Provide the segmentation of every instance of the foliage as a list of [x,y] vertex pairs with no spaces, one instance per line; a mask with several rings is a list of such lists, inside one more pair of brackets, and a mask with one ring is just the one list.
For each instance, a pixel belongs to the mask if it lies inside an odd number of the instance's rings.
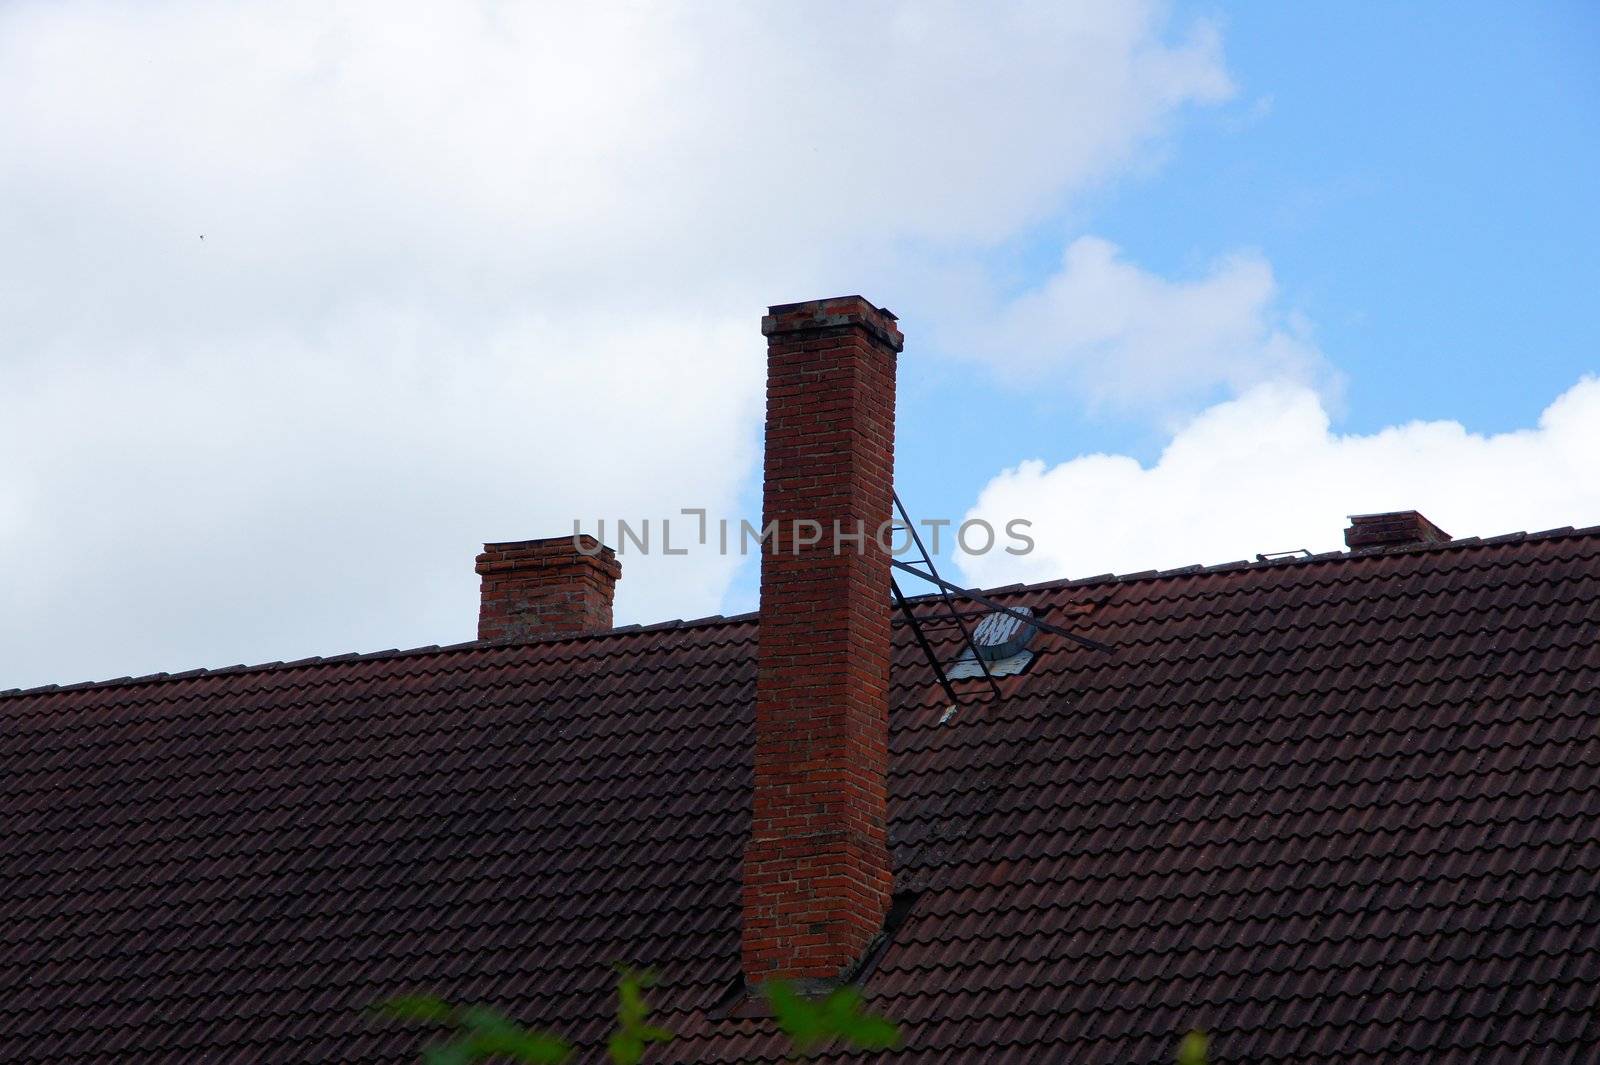
[[1176,1057],[1177,1065],[1207,1065],[1208,1059],[1209,1041],[1204,1031],[1192,1030],[1180,1042]]
[[673,1038],[673,1033],[665,1029],[647,1024],[649,1007],[644,1000],[643,990],[655,984],[655,973],[648,971],[640,973],[625,967],[619,967],[618,1000],[617,1012],[618,1028],[608,1041],[608,1048],[612,1061],[618,1065],[638,1065],[648,1044],[668,1041]]
[[[553,1065],[567,1060],[573,1048],[558,1036],[524,1027],[493,1010],[482,1006],[456,1007],[434,996],[414,995],[391,998],[372,1008],[384,1016],[443,1025],[453,1030],[451,1040],[423,1050],[422,1065],[474,1065],[494,1057],[529,1065]],[[857,1049],[883,1049],[899,1046],[899,1027],[888,1019],[864,1011],[859,991],[850,985],[838,988],[819,1001],[808,999],[783,982],[768,984],[766,994],[778,1023],[797,1054],[806,1053],[836,1038]],[[617,1025],[606,1046],[614,1065],[638,1065],[649,1045],[671,1041],[674,1033],[648,1022],[650,1010],[643,992],[655,984],[655,973],[619,967]]]
[[836,988],[820,1001],[814,1001],[798,993],[789,984],[774,982],[766,986],[766,994],[780,1029],[786,1034],[797,1053],[806,1053],[837,1037],[857,1049],[888,1049],[900,1045],[899,1027],[887,1018],[863,1011],[860,991],[850,984]]
[[[524,1027],[484,1006],[456,1007],[432,995],[393,997],[372,1007],[383,1016],[443,1025],[454,1033],[450,1040],[423,1050],[421,1065],[473,1065],[495,1058],[529,1065],[556,1065],[569,1059],[573,1048],[559,1036]],[[836,1039],[860,1051],[892,1049],[901,1045],[900,1027],[888,1018],[865,1011],[860,991],[852,985],[840,986],[821,999],[809,998],[788,984],[777,980],[765,986],[765,994],[780,1030],[786,1035],[795,1054],[806,1054]],[[643,992],[656,984],[655,973],[618,966],[617,1027],[606,1045],[614,1065],[638,1065],[649,1045],[671,1041],[673,1032],[648,1023],[650,1009]],[[1193,1030],[1180,1041],[1176,1054],[1176,1065],[1208,1065],[1209,1039],[1203,1031]]]
[[422,1055],[423,1065],[471,1065],[496,1057],[530,1065],[557,1065],[569,1057],[572,1048],[563,1039],[547,1033],[525,1028],[494,1010],[482,1006],[454,1007],[434,996],[399,996],[377,1004],[374,1009],[387,1016],[443,1024],[454,1030],[454,1039],[425,1049]]

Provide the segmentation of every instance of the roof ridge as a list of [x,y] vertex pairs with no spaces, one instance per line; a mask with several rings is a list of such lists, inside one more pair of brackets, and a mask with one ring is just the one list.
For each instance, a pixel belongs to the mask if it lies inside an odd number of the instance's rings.
[[[758,617],[756,610],[732,615],[715,614],[689,620],[674,619],[646,624],[637,623],[573,635],[553,636],[499,643],[474,640],[445,645],[430,644],[406,649],[389,649],[214,667],[21,688],[0,689],[0,699],[14,697],[230,675],[431,655],[572,643],[706,627],[749,623]],[[1179,577],[1337,562],[1352,562],[1370,558],[1582,537],[1600,537],[1600,525],[1577,528],[1569,526],[1533,532],[1512,532],[1486,538],[1468,537],[1437,543],[1387,545],[1293,557],[1182,566],[1123,574],[1106,573],[1085,577],[1061,578],[1035,583],[1015,583],[981,590],[985,595],[994,596],[1173,579]],[[911,603],[923,603],[941,596],[939,591],[906,597]]]
[[1019,591],[1057,590],[1062,588],[1166,579],[1187,576],[1335,562],[1359,561],[1368,558],[1447,551],[1472,547],[1500,546],[1505,544],[1600,536],[1600,525],[1576,528],[1568,526],[1532,532],[1511,532],[1489,537],[1466,537],[1440,542],[1376,546],[1324,552],[1303,556],[1231,561],[1213,564],[1195,564],[1165,569],[1155,569],[1123,574],[1105,573],[1087,577],[1053,579],[1033,584],[1016,584],[993,590],[987,594],[1001,594]]
[[229,675],[269,672],[281,669],[300,668],[474,651],[491,651],[521,647],[574,643],[603,638],[651,634],[663,631],[748,622],[756,617],[755,611],[734,615],[712,615],[690,620],[675,619],[647,624],[632,624],[584,633],[500,642],[466,641],[445,645],[430,644],[403,649],[392,648],[365,652],[346,652],[333,655],[213,667],[200,667],[177,672],[161,672],[63,684],[55,683],[24,688],[0,689],[0,698],[85,690]]

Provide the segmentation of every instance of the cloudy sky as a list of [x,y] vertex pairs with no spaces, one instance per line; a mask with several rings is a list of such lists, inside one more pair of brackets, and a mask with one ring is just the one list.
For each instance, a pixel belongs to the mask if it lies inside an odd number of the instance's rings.
[[[1592,186],[1600,151],[1600,18],[1590,6],[1097,4],[529,5],[0,3],[0,604],[0,687],[470,639],[475,625],[477,544],[701,507],[734,520],[756,517],[764,305],[859,291],[902,317],[899,485],[917,515],[1032,519],[1035,555],[950,559],[967,579],[988,583],[1227,560],[1272,550],[1336,547],[1347,513],[1417,506],[1456,536],[1600,522],[1599,227]],[[750,562],[698,553],[625,559],[618,620],[647,621],[751,608]]]

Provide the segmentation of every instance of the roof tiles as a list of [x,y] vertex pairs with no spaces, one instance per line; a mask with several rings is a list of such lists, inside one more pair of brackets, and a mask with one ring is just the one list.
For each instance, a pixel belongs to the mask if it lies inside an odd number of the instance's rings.
[[[916,894],[864,983],[875,1007],[905,1022],[905,1061],[1167,1062],[1182,1030],[1207,1027],[1219,1061],[1578,1062],[1594,1058],[1600,932],[1600,536],[1594,530],[1017,588],[1003,594],[1118,649],[1106,657],[1041,634],[1028,672],[1002,680],[1002,702],[977,698],[943,723],[943,695],[903,626],[896,633],[890,777],[897,888]],[[652,1002],[680,1039],[656,1052],[659,1061],[780,1061],[768,1023],[719,1010],[738,989],[739,860],[747,825],[755,623],[745,616],[508,647],[466,645],[7,693],[0,704],[0,1060],[17,1061],[413,1061],[423,1033],[363,1017],[366,1003],[410,988],[491,1004],[594,1045],[609,1028],[613,961],[658,967],[665,979]]]

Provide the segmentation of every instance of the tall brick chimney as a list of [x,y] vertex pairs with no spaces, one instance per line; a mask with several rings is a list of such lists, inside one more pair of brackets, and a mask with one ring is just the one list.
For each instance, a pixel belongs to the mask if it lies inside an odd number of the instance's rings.
[[[893,315],[856,296],[771,307],[761,326],[768,339],[768,378],[762,527],[777,523],[777,534],[762,547],[752,830],[744,855],[742,965],[748,986],[775,979],[826,983],[848,972],[882,929],[893,892],[886,829],[887,728],[891,617],[889,561],[874,536],[891,515],[896,360],[904,342]],[[793,535],[795,522],[809,520],[825,531],[819,542]],[[834,530],[867,535],[837,550]]]
[[599,631],[612,627],[612,598],[621,568],[612,550],[587,535],[576,538],[569,536],[516,542],[486,543],[476,562],[476,572],[482,576],[478,640],[495,642],[513,642]]

